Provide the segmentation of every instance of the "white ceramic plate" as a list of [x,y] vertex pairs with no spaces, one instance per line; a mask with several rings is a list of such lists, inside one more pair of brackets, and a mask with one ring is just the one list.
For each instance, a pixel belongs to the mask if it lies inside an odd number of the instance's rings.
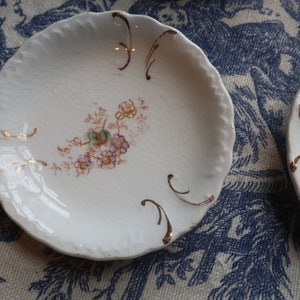
[[298,92],[291,107],[288,124],[287,141],[287,154],[288,166],[291,178],[295,188],[298,197],[300,200],[300,142],[299,138],[300,126],[300,92]]
[[100,260],[135,257],[164,247],[198,224],[220,193],[224,179],[231,166],[234,137],[233,108],[230,98],[224,87],[218,74],[201,50],[175,29],[162,25],[150,17],[130,15],[122,12],[85,13],[57,23],[32,37],[3,68],[0,77],[0,118],[1,129],[0,152],[0,198],[7,214],[34,237],[57,250],[71,255]]

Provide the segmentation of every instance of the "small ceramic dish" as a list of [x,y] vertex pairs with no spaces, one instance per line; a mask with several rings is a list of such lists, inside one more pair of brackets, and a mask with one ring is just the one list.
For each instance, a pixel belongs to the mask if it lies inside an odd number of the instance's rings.
[[200,49],[175,29],[161,24],[149,17],[112,11],[101,13],[84,13],[59,22],[30,38],[7,63],[0,74],[0,118],[1,122],[0,157],[0,197],[4,208],[8,215],[31,235],[60,252],[75,256],[98,260],[132,258],[164,247],[197,225],[210,207],[217,199],[231,165],[234,136],[233,106],[218,73]]
[[300,141],[298,137],[300,129],[300,92],[298,92],[291,107],[288,124],[287,139],[287,157],[289,172],[293,183],[295,188],[296,194],[300,200],[300,145]]

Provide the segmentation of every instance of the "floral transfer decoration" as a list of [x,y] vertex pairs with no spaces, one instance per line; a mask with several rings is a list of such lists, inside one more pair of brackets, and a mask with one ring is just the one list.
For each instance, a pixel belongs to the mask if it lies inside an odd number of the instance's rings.
[[143,99],[139,99],[136,101],[129,99],[118,104],[118,109],[114,115],[110,116],[104,108],[98,106],[96,111],[88,114],[84,121],[86,125],[86,131],[81,137],[77,136],[66,140],[66,145],[62,146],[57,146],[57,151],[63,159],[60,163],[53,162],[51,167],[57,175],[58,172],[75,170],[77,176],[84,175],[88,175],[93,168],[107,169],[112,169],[125,162],[125,155],[131,146],[135,145],[136,141],[143,133],[147,128],[147,117],[145,113],[149,108]]

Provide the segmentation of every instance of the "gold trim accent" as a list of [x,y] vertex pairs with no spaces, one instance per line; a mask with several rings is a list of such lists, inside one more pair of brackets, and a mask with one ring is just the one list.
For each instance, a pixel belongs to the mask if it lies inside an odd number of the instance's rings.
[[171,183],[171,179],[175,176],[173,174],[169,174],[168,177],[168,183],[171,189],[177,194],[187,194],[191,191],[189,190],[183,192],[180,192],[175,189],[174,188]]
[[132,45],[132,34],[129,22],[125,15],[119,12],[113,12],[112,15],[113,18],[118,17],[124,21],[128,29],[129,35],[129,47],[124,43],[123,42],[119,42],[119,45],[123,47],[127,53],[128,57],[127,56],[127,61],[123,67],[119,67],[118,69],[122,71],[123,70],[129,65],[131,59]]
[[173,233],[172,232],[172,226],[170,221],[163,207],[153,200],[149,199],[144,199],[141,203],[142,206],[145,206],[147,202],[152,203],[157,209],[159,213],[158,225],[162,224],[161,223],[162,217],[162,211],[167,221],[167,231],[165,235],[162,240],[164,244],[168,244],[171,241]]
[[45,161],[41,160],[30,159],[28,160],[23,160],[10,163],[7,164],[1,167],[0,166],[0,171],[1,171],[7,168],[15,165],[19,165],[17,171],[18,175],[26,166],[28,166],[32,164],[39,164],[37,163],[44,165],[42,166],[47,166],[47,163]]
[[9,131],[3,130],[0,131],[3,136],[9,138],[19,139],[26,138],[30,138],[34,136],[37,132],[37,128],[34,128],[32,133],[28,134],[24,134],[12,135]]
[[297,164],[300,159],[300,155],[298,155],[290,164],[290,168],[291,172],[292,172],[294,173],[297,169]]
[[145,61],[145,71],[146,69],[145,76],[146,74],[146,79],[150,81],[151,77],[149,74],[149,70],[154,62],[156,61],[155,59],[151,60],[152,57],[154,53],[158,48],[159,46],[158,41],[163,37],[168,34],[170,34],[174,35],[178,33],[174,30],[170,29],[165,31],[161,34],[159,36],[153,43],[149,51]]
[[168,184],[171,189],[175,192],[182,201],[188,204],[195,206],[202,206],[210,203],[214,201],[215,200],[215,196],[213,195],[209,196],[206,200],[196,203],[188,201],[179,196],[180,195],[187,194],[191,191],[189,190],[182,192],[178,191],[172,186],[171,181],[174,176],[173,174],[169,174],[168,177]]

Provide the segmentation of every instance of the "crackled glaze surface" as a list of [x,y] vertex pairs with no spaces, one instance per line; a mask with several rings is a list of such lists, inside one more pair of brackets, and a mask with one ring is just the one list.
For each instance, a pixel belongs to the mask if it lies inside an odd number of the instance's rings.
[[120,12],[84,13],[57,23],[31,38],[4,67],[0,75],[1,160],[0,171],[0,198],[7,213],[30,234],[59,251],[73,255],[99,260],[134,257],[163,247],[197,225],[219,194],[225,177],[231,165],[234,137],[233,110],[231,101],[216,70],[212,67],[201,50],[173,28],[167,27],[148,17],[131,15]]

